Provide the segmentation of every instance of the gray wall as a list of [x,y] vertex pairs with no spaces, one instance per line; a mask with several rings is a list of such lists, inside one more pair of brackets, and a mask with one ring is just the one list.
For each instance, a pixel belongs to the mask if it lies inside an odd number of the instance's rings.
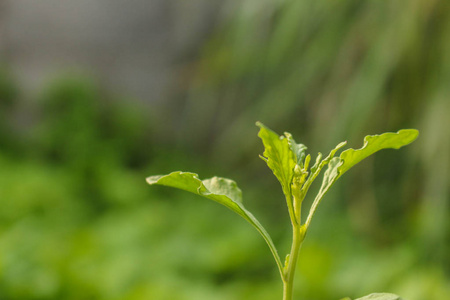
[[164,98],[170,83],[174,78],[179,64],[193,56],[214,26],[223,1],[199,0],[126,0],[0,0],[0,58],[6,61],[23,88],[27,91],[33,93],[41,88],[47,81],[63,72],[79,72],[91,74],[100,80],[110,89],[119,91],[146,101],[159,101]]

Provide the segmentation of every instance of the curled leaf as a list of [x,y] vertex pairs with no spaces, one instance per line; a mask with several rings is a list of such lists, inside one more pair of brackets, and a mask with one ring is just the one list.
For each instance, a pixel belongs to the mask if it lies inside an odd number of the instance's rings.
[[227,207],[242,217],[255,227],[262,236],[268,245],[275,259],[281,274],[282,270],[282,264],[274,244],[269,234],[256,218],[247,210],[245,208],[242,201],[242,193],[235,182],[232,180],[224,178],[215,177],[201,181],[196,173],[176,171],[166,175],[160,175],[148,177],[146,180],[150,185],[162,185],[180,189],[202,196],[215,201]]
[[283,133],[287,139],[292,152],[294,153],[295,157],[296,164],[300,166],[301,167],[303,167],[303,160],[305,160],[307,147],[305,145],[296,143],[291,134],[287,132]]

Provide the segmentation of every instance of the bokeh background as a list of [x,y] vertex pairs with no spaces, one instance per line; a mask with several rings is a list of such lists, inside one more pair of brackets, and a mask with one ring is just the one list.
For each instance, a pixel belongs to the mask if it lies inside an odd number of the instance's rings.
[[1,0],[0,5],[0,299],[47,300],[61,299],[188,300],[281,299],[279,273],[261,236],[241,218],[217,204],[180,191],[146,185],[144,177],[179,170],[197,172],[202,179],[216,175],[235,179],[242,189],[246,206],[258,217],[271,234],[282,256],[288,252],[291,234],[287,211],[279,185],[258,155],[264,151],[254,122],[259,120],[280,133],[287,130],[308,147],[313,157],[319,151],[324,153],[345,139],[351,147],[361,147],[363,136],[406,128],[420,129],[420,139],[399,151],[385,150],[364,161],[336,183],[319,208],[301,253],[296,281],[296,299],[325,300],[360,296],[374,292],[394,292],[410,300],[450,300],[450,2],[446,0],[373,1],[253,0],[232,1],[120,0]]

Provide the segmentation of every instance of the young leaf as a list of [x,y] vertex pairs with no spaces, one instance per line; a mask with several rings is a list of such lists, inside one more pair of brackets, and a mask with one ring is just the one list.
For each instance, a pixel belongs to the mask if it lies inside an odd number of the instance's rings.
[[315,212],[320,202],[324,196],[328,191],[339,176],[338,169],[342,165],[342,160],[337,157],[333,157],[329,162],[328,167],[324,174],[322,184],[318,193],[315,198],[305,223],[306,228],[308,228]]
[[305,160],[307,147],[305,145],[301,144],[297,144],[290,133],[286,132],[284,134],[287,139],[292,152],[294,153],[296,164],[297,164],[301,167],[303,167],[303,160]]
[[401,300],[403,299],[394,294],[386,293],[374,293],[364,297],[356,299],[354,300]]
[[279,269],[281,276],[283,276],[282,269],[282,264],[274,244],[269,234],[254,216],[247,210],[245,208],[242,202],[242,194],[236,183],[229,179],[217,177],[210,178],[203,181],[199,179],[197,174],[193,173],[177,171],[166,175],[160,175],[148,177],[146,180],[150,185],[162,185],[180,189],[202,196],[215,201],[225,206],[241,216],[256,228],[263,237],[268,245],[274,257]]
[[258,135],[262,140],[265,150],[262,157],[277,178],[281,184],[283,191],[285,195],[290,195],[290,187],[294,171],[293,171],[296,164],[296,158],[289,144],[288,139],[283,136],[280,136],[259,122],[256,123],[260,128]]
[[294,208],[291,193],[291,185],[294,174],[294,168],[296,164],[296,157],[289,144],[288,139],[283,136],[279,136],[259,122],[255,124],[261,128],[258,135],[261,138],[265,148],[262,158],[267,164],[277,178],[281,185],[285,196],[290,218],[293,224],[297,224],[298,222],[294,212]]
[[320,153],[318,154],[316,162],[312,168],[311,169],[311,174],[304,186],[303,189],[305,195],[309,188],[312,183],[316,178],[322,169],[326,164],[330,163],[334,156],[336,152],[344,146],[345,146],[347,142],[341,142],[332,150],[331,150],[329,154],[325,159],[321,160],[322,154]]
[[364,144],[362,148],[356,150],[351,148],[342,152],[340,156],[344,163],[339,167],[339,177],[347,171],[353,166],[365,158],[382,149],[391,148],[398,149],[414,141],[418,136],[418,131],[414,129],[404,129],[394,133],[390,132],[379,135],[373,135],[364,137]]
[[327,170],[324,175],[322,184],[318,194],[315,199],[309,213],[306,223],[306,227],[308,227],[318,205],[325,194],[339,177],[360,161],[380,150],[388,148],[398,149],[414,141],[418,135],[418,131],[414,129],[404,129],[394,133],[386,133],[379,135],[366,136],[364,139],[364,144],[362,148],[356,150],[351,148],[344,151],[340,154],[339,158],[334,158],[330,160]]

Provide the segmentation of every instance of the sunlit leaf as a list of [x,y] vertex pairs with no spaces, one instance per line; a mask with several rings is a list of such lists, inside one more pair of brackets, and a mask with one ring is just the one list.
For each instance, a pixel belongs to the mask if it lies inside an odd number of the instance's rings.
[[224,178],[215,177],[201,181],[197,174],[193,173],[177,171],[166,175],[160,175],[148,177],[146,180],[151,185],[162,185],[180,189],[202,196],[215,201],[225,206],[241,216],[256,228],[266,241],[274,257],[281,272],[282,268],[281,262],[276,249],[269,234],[254,216],[247,210],[245,208],[242,202],[242,194],[236,183],[232,180]]
[[403,299],[394,294],[386,293],[374,293],[364,297],[356,299],[354,300],[401,300]]
[[328,167],[324,174],[322,184],[320,189],[314,200],[307,218],[306,223],[306,227],[308,227],[317,208],[320,202],[324,196],[328,191],[339,176],[338,169],[342,165],[342,160],[338,157],[333,157],[329,162]]
[[[341,142],[332,150],[331,150],[329,154],[325,159],[321,160],[322,156],[323,155],[319,152],[316,161],[316,162],[311,169],[311,174],[304,188],[306,192],[309,187],[309,185],[313,182],[320,172],[325,165],[331,162],[331,161],[334,157],[335,153],[344,146],[346,145],[346,142]],[[333,163],[334,168],[337,163]]]
[[286,132],[284,134],[287,139],[292,152],[294,153],[296,163],[300,166],[303,167],[303,160],[305,160],[307,147],[305,145],[296,143],[294,139],[290,133]]
[[404,129],[394,133],[390,132],[379,135],[372,135],[364,137],[364,144],[362,148],[356,150],[351,148],[342,152],[340,156],[344,163],[339,167],[339,177],[343,174],[353,166],[365,158],[382,149],[391,148],[398,149],[414,141],[418,136],[418,131],[414,129]]
[[262,139],[265,149],[262,157],[277,178],[281,184],[283,191],[286,196],[290,195],[290,187],[292,180],[296,163],[296,158],[289,144],[288,139],[283,136],[279,136],[261,123],[257,122],[257,126],[261,127],[258,136]]
[[[324,175],[321,187],[312,205],[305,225],[308,227],[320,201],[338,178],[356,164],[369,156],[380,150],[390,148],[397,149],[414,141],[418,135],[418,131],[414,129],[405,129],[399,131],[396,133],[386,133],[379,135],[366,136],[364,139],[364,144],[362,148],[356,150],[351,148],[342,152],[339,157],[332,158],[329,162],[328,167]],[[341,142],[336,148],[343,145]]]

